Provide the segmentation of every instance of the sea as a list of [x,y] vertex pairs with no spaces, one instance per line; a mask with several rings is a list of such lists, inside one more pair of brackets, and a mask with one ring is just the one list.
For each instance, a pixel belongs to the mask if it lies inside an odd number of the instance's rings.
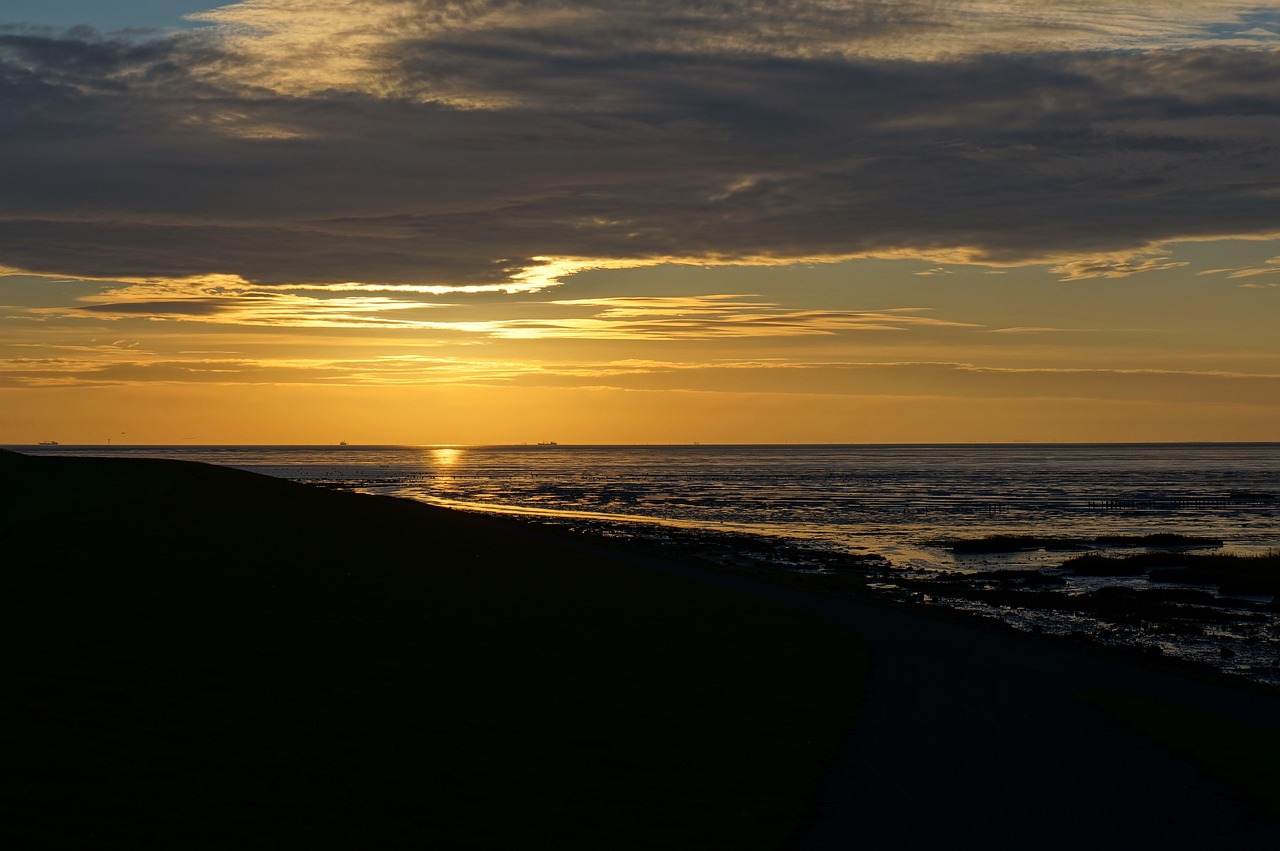
[[[1280,684],[1280,617],[1269,596],[1225,595],[1207,586],[1180,597],[1146,577],[1083,577],[1061,567],[1074,554],[1053,546],[1002,553],[963,554],[953,551],[955,541],[1009,535],[1080,539],[1093,552],[1112,553],[1098,538],[1168,533],[1222,541],[1193,551],[1256,555],[1280,552],[1280,443],[1164,443],[1156,444],[809,445],[205,446],[9,446],[29,454],[165,458],[213,463],[326,487],[399,497],[466,511],[511,515],[668,549],[737,570],[821,575],[856,569],[873,574],[867,587],[889,599],[953,609],[1020,629],[1190,660],[1261,682]],[[1148,623],[1138,616],[1119,623],[1073,604],[1103,589],[1165,592],[1164,614]],[[1001,590],[1033,590],[1036,594],[996,594]]]

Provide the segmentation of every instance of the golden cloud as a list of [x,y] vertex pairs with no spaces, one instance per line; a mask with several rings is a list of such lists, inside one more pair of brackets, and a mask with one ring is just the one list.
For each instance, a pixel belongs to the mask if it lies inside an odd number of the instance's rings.
[[1169,270],[1189,265],[1183,261],[1173,261],[1166,257],[1140,259],[1130,258],[1095,258],[1074,260],[1053,267],[1051,271],[1062,276],[1060,280],[1071,281],[1102,278],[1122,278],[1143,273]]
[[[82,297],[70,306],[29,308],[28,313],[45,316],[195,322],[216,325],[364,329],[417,329],[466,338],[536,339],[684,340],[825,335],[851,332],[981,327],[931,316],[926,308],[901,307],[864,311],[791,309],[753,295],[719,294],[664,297],[617,297],[529,302],[503,306],[506,312],[524,310],[528,315],[491,319],[449,320],[439,317],[439,312],[459,305],[380,295],[351,294],[365,289],[359,285],[315,286],[269,290],[246,288],[220,281],[204,285],[194,294],[181,283],[130,284]],[[416,288],[388,288],[396,295],[411,296]],[[324,297],[305,294],[307,290],[325,290]]]

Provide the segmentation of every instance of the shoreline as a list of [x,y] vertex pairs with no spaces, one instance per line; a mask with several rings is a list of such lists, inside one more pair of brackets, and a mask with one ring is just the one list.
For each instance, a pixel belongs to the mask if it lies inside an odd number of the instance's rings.
[[[1151,653],[1149,648],[1125,644],[1102,644],[1083,634],[1036,632],[1023,629],[988,613],[956,607],[945,602],[921,601],[919,592],[887,594],[868,589],[866,583],[900,571],[875,564],[876,554],[831,560],[844,562],[843,569],[821,572],[772,569],[762,563],[733,565],[706,554],[704,535],[697,535],[687,542],[659,540],[638,536],[621,539],[573,526],[480,511],[459,511],[478,518],[493,518],[497,523],[516,522],[547,533],[567,545],[605,549],[622,558],[654,569],[713,584],[723,578],[731,587],[744,588],[733,580],[779,588],[954,624],[1049,647],[1062,648],[1151,670],[1260,694],[1280,697],[1280,685],[1250,678],[1194,659]],[[731,542],[740,534],[727,532],[723,537]]]
[[[835,849],[857,836],[877,847],[967,840],[1010,849],[1050,834],[1083,843],[1103,823],[1119,835],[1185,844],[1190,836],[1254,842],[1277,826],[1186,759],[1147,742],[1078,698],[1081,693],[1133,694],[1199,708],[1274,731],[1280,723],[1280,697],[1102,657],[1045,637],[1018,636],[879,601],[840,599],[764,583],[521,521],[462,513],[387,497],[341,494],[239,471],[188,463],[73,459],[58,464],[78,487],[44,489],[0,453],[6,504],[0,547],[34,536],[48,544],[16,577],[22,618],[41,653],[20,671],[27,701],[19,792],[34,830],[51,830],[54,799],[67,830],[94,821],[133,839],[195,835],[211,829],[243,845],[325,843],[321,836],[376,837],[395,848],[410,834],[447,847],[700,847]],[[69,728],[98,758],[99,781],[83,778],[83,748],[61,768],[42,763]],[[160,798],[188,815],[175,822],[125,798],[179,772]],[[75,570],[68,565],[120,544],[125,527],[128,558]],[[274,788],[252,783],[256,800],[223,787],[272,765]],[[378,817],[376,824],[333,795],[355,793]],[[149,507],[182,526],[172,541],[145,511]],[[453,734],[445,741],[422,727],[432,711]],[[1005,801],[1003,824],[994,829],[988,815],[993,801]],[[116,531],[114,541],[73,537],[91,529]],[[297,557],[306,540],[310,536],[322,562]],[[134,818],[123,827],[99,796]],[[140,753],[120,788],[121,760]],[[154,640],[185,641],[179,652]],[[64,500],[53,513],[40,498]],[[410,531],[387,547],[395,528]],[[1101,764],[1124,766],[1099,777]],[[157,600],[175,611],[157,616]]]
[[[1160,647],[1177,634],[1161,633],[1162,618],[1174,617],[1173,626],[1196,616],[1183,602],[1177,610],[1142,603],[1139,594],[1128,605],[1091,617],[1083,603],[1109,587],[1101,583],[1076,600],[1074,609],[1062,606],[1069,600],[1057,591],[1040,598],[1035,595],[1046,579],[1060,581],[1061,570],[1045,565],[1034,571],[993,571],[961,575],[959,570],[933,571],[896,565],[877,552],[842,553],[813,548],[785,538],[743,531],[705,530],[628,521],[624,523],[590,522],[577,518],[521,515],[517,509],[502,512],[444,507],[464,514],[526,524],[574,540],[581,538],[679,564],[868,603],[879,604],[1014,635],[1059,643],[1161,669],[1280,694],[1280,665],[1253,672],[1232,669],[1239,662],[1229,640],[1213,647],[1212,659]],[[1276,618],[1277,602],[1239,601],[1234,608],[1217,605],[1209,613],[1236,611],[1239,618]],[[1259,642],[1260,658],[1280,660],[1280,645]],[[1179,596],[1179,585],[1156,586],[1151,597]],[[1116,636],[1121,624],[1143,618],[1143,623],[1123,639]],[[428,506],[408,496],[390,496]],[[1038,616],[1051,628],[1040,628]],[[1015,581],[1002,582],[1009,573]]]

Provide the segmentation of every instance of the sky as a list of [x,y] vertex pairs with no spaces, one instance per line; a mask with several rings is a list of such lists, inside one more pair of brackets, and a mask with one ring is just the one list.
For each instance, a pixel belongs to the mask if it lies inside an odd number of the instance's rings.
[[0,443],[273,444],[693,443],[1280,441],[1280,0],[399,0],[244,0],[238,3],[3,0],[0,20]]

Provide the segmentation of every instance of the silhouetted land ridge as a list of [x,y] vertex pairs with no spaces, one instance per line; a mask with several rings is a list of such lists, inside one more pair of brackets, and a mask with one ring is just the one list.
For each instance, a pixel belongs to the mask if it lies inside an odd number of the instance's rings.
[[863,658],[848,634],[811,616],[550,543],[545,533],[396,500],[325,491],[225,468],[156,460],[34,458],[3,452],[0,534],[6,601],[7,704],[17,710],[5,752],[8,846],[188,847],[779,848],[809,819],[817,785],[853,714]]
[[26,457],[0,452],[0,549],[6,593],[6,705],[18,710],[6,732],[6,798],[15,814],[0,829],[9,846],[709,849],[1264,847],[1275,839],[1280,702],[1266,690],[1246,692],[850,597],[826,596],[653,558],[546,530],[406,502],[317,489],[219,467],[168,461]]

